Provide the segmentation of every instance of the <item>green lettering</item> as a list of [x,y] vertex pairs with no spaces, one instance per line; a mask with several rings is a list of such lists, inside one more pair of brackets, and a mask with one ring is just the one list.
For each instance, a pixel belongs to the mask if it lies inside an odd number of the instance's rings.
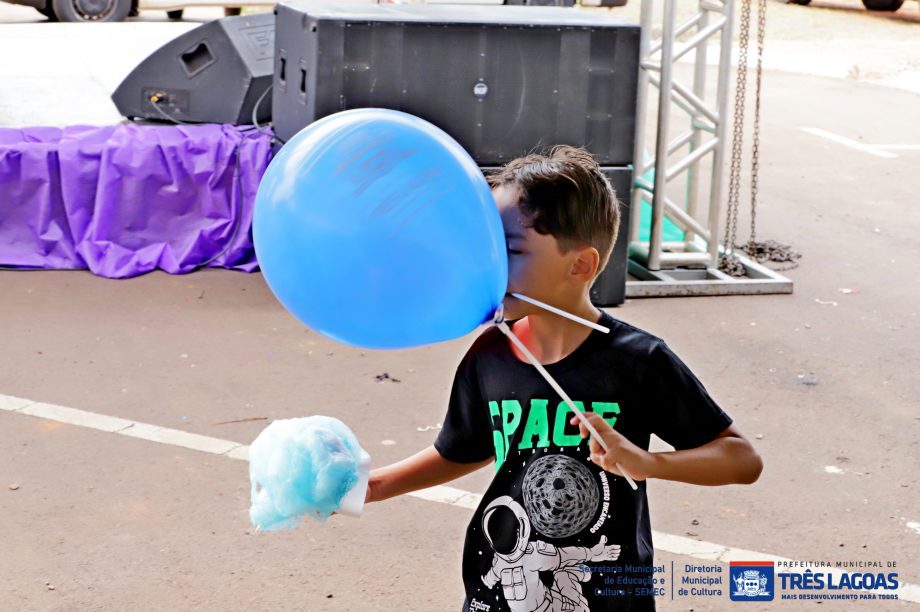
[[548,419],[547,412],[548,400],[532,399],[530,404],[530,408],[525,426],[519,446],[519,449],[529,449],[533,448],[533,440],[534,436],[539,436],[539,440],[537,444],[537,448],[544,448],[549,446],[548,427]]
[[617,415],[620,414],[620,409],[618,403],[614,402],[592,402],[591,407],[592,407],[592,411],[596,413],[609,424],[613,427],[617,421],[617,417],[606,418],[606,414],[613,414]]
[[[492,433],[496,460],[496,471],[504,464],[511,447],[511,439],[521,424],[523,410],[519,400],[488,401],[493,429]],[[549,400],[541,399],[530,399],[530,406],[518,447],[520,449],[546,448],[550,445],[548,408]],[[581,437],[577,426],[572,425],[568,422],[574,412],[563,400],[558,404],[555,414],[552,433],[552,444],[562,447],[577,447],[585,440]],[[591,411],[596,413],[612,427],[616,424],[620,409],[618,402],[591,402]],[[585,410],[583,401],[573,401],[574,405],[581,411]]]
[[[553,444],[561,447],[570,446],[578,446],[583,440],[579,433],[571,434],[566,434],[565,429],[569,425],[568,421],[572,412],[571,408],[562,400],[558,406],[556,412],[553,430]],[[584,410],[584,403],[580,401],[574,401],[575,406],[582,411]],[[576,432],[578,431],[577,426],[570,426],[576,428]]]
[[504,445],[506,457],[510,449],[510,439],[516,430],[521,421],[522,408],[520,404],[517,400],[501,400]]
[[495,449],[495,466],[496,472],[500,468],[504,461],[506,456],[506,449],[502,432],[497,429],[496,422],[500,420],[500,416],[498,402],[489,400],[488,404],[493,426],[493,441]]

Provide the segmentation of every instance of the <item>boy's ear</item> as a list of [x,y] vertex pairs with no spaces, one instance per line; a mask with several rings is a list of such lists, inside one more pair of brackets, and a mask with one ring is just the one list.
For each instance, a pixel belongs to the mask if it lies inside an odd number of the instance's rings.
[[587,282],[593,280],[599,270],[600,257],[598,251],[593,247],[589,246],[575,250],[575,258],[570,269],[570,273],[575,276],[582,278]]

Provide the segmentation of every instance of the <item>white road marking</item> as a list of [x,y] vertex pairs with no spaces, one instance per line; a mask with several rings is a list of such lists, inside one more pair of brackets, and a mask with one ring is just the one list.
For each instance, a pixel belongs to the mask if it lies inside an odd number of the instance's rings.
[[887,158],[897,158],[898,156],[890,152],[871,145],[866,145],[854,140],[818,128],[808,127],[801,127],[800,129],[805,132],[837,143],[878,157]]
[[890,145],[871,145],[876,148],[886,150],[899,150],[920,151],[920,145],[902,144],[894,144]]
[[478,507],[482,497],[480,494],[468,492],[460,489],[444,485],[437,486],[409,493],[411,496],[434,502],[444,503],[474,510]]
[[[248,446],[240,443],[72,408],[39,402],[0,394],[0,410],[31,416],[184,448],[244,461],[248,460]],[[793,559],[765,553],[721,545],[656,531],[652,531],[655,549],[668,553],[710,561],[726,563],[733,561],[764,561],[785,562]],[[419,499],[475,510],[482,499],[481,495],[444,485],[440,485],[408,494]],[[900,600],[920,603],[920,586],[901,581],[897,593]],[[826,572],[839,576],[843,570],[822,568]]]
[[233,458],[240,458],[240,450],[248,446],[235,442],[110,416],[68,407],[38,402],[10,396],[0,395],[0,410],[23,414],[69,424],[161,443],[219,455],[223,455],[235,451]]

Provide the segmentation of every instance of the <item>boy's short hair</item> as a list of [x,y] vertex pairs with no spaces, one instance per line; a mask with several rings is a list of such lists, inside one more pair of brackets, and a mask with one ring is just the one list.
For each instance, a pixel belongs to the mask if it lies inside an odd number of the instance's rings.
[[554,147],[546,154],[530,154],[511,161],[500,170],[488,177],[490,187],[514,187],[520,191],[520,208],[530,220],[535,231],[555,237],[563,254],[577,247],[592,246],[599,252],[600,260],[597,275],[605,268],[617,238],[620,216],[616,195],[610,183],[591,154],[585,149],[564,145]]

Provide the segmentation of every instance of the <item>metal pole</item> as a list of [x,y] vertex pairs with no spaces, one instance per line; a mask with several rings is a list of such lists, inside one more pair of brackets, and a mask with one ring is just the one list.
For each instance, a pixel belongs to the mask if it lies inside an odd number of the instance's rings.
[[[705,100],[707,45],[704,41],[696,47],[695,56],[693,91],[695,96],[701,100]],[[688,170],[687,191],[688,213],[698,221],[699,167],[699,163],[693,163]],[[697,121],[700,117],[700,112],[695,112],[691,118],[691,128],[693,135],[690,144],[690,152],[697,150],[701,144],[703,135],[702,130],[697,127]],[[698,32],[706,28],[709,22],[709,11],[704,8],[701,1],[699,9],[702,13],[699,22]]]
[[666,186],[668,130],[671,108],[674,35],[676,0],[665,0],[664,21],[662,31],[662,47],[658,117],[654,190],[652,205],[652,213],[648,270],[660,270],[661,259],[664,199]]
[[[648,100],[649,76],[648,70],[641,67],[642,63],[649,59],[649,55],[653,8],[653,0],[642,0],[640,16],[640,36],[639,59],[640,65],[638,77],[636,120],[635,137],[633,159],[633,185],[640,179],[645,165],[644,158],[645,150],[644,145],[646,116]],[[640,234],[640,217],[643,192],[640,188],[633,186],[631,195],[631,208],[629,241],[638,241]]]
[[719,254],[719,232],[721,197],[723,181],[723,161],[726,141],[725,137],[728,120],[728,97],[729,75],[731,71],[731,60],[732,36],[734,13],[734,0],[725,0],[722,4],[723,15],[725,20],[720,41],[720,51],[719,74],[717,89],[718,113],[719,120],[716,126],[715,136],[718,140],[718,144],[713,153],[709,211],[709,231],[711,239],[708,244],[708,249],[712,262],[717,262]]

